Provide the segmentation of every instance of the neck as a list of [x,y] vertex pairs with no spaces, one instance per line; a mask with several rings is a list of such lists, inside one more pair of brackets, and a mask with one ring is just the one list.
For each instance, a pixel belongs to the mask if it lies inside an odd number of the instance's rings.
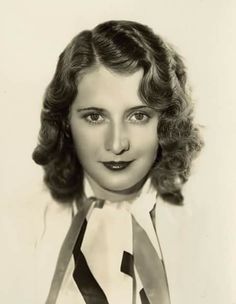
[[143,186],[146,180],[146,178],[142,180],[131,188],[120,191],[112,191],[108,189],[105,189],[96,184],[89,176],[86,176],[93,191],[95,196],[101,199],[106,200],[113,202],[117,202],[126,200],[127,201],[131,201],[135,199],[140,193]]

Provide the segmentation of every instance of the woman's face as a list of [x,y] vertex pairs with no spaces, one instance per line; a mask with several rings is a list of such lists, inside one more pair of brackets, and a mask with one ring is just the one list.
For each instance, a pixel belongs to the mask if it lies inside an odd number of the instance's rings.
[[88,179],[96,195],[107,198],[107,194],[118,193],[118,194],[133,193],[137,192],[144,181],[156,157],[158,145],[157,130],[158,116],[156,111],[143,103],[138,95],[139,84],[142,78],[143,72],[141,69],[131,75],[123,75],[112,72],[104,67],[99,65],[99,67],[85,74],[78,86],[78,94],[71,108],[70,117],[70,122],[72,135],[79,160],[84,169],[85,175]]

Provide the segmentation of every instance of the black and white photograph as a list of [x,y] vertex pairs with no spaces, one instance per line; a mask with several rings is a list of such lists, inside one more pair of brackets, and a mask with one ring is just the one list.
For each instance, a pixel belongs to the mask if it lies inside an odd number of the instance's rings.
[[1,45],[0,49],[1,145],[0,179],[1,185],[0,218],[0,266],[1,272],[0,302],[9,304],[236,304],[236,220],[236,160],[236,112],[235,91],[236,5],[233,0],[171,0],[163,1],[145,0],[95,1],[89,0],[47,1],[12,0],[1,4],[0,21]]

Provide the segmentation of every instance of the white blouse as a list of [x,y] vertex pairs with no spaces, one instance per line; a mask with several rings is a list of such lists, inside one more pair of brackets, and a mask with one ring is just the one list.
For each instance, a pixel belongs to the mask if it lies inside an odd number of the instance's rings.
[[[79,235],[82,241],[81,246],[78,247],[80,260],[78,262],[79,268],[76,272],[78,277],[85,276],[82,280],[73,278],[76,256],[78,252],[74,252],[75,256],[71,258],[58,297],[57,304],[63,304],[67,303],[74,304],[86,303],[83,293],[79,289],[81,283],[96,287],[109,304],[118,304],[122,303],[133,304],[142,304],[140,292],[142,292],[143,287],[135,266],[132,272],[133,235],[132,234],[132,215],[140,225],[146,232],[151,242],[162,260],[162,257],[154,225],[151,216],[151,211],[155,208],[156,200],[156,191],[151,185],[150,180],[147,180],[139,196],[133,201],[114,202],[106,201],[92,209],[86,217],[86,223],[84,223],[82,230],[84,230],[83,236]],[[86,197],[93,197],[94,195],[88,181],[86,179],[84,184]],[[75,203],[73,206],[73,213],[78,212]]]

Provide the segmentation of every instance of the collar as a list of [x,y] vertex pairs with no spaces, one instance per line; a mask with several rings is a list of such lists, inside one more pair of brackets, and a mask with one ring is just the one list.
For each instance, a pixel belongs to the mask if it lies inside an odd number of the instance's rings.
[[[121,209],[125,209],[130,212],[132,213],[136,213],[136,212],[140,213],[144,212],[145,213],[149,213],[153,208],[156,203],[157,199],[157,192],[151,182],[151,178],[149,177],[145,182],[138,196],[134,199],[130,201],[126,200],[117,202],[113,202],[106,200],[105,203],[107,205],[118,210]],[[95,195],[89,182],[87,178],[85,177],[83,182],[84,186],[84,190],[86,197],[94,197]],[[77,212],[77,208],[75,203],[73,203],[73,208],[75,214]]]

